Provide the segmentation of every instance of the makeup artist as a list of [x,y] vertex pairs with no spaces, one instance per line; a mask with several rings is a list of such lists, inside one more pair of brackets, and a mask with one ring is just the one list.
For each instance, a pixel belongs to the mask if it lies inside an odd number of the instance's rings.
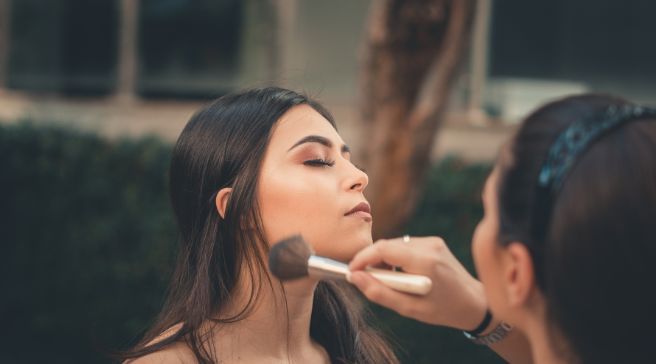
[[[653,264],[656,259],[656,231],[653,227],[656,216],[656,111],[610,96],[588,94],[561,99],[541,107],[526,118],[513,138],[503,149],[486,183],[483,193],[484,216],[472,237],[472,251],[479,282],[455,258],[444,241],[436,237],[416,237],[381,241],[360,251],[351,262],[352,281],[368,298],[401,314],[428,323],[461,329],[475,343],[488,345],[508,361],[520,363],[647,363],[656,361],[656,346],[653,341],[656,324],[656,296],[650,291],[655,277]],[[360,269],[383,262],[400,267],[407,272],[427,275],[433,279],[433,291],[427,296],[412,296],[388,289]]]

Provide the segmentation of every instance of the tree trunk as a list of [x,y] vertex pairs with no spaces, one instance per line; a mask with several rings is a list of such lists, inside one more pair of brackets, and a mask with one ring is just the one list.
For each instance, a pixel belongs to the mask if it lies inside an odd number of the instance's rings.
[[286,72],[288,64],[289,49],[293,40],[294,23],[297,16],[297,0],[271,0],[265,5],[269,12],[268,47],[268,79],[269,83],[279,86],[284,86],[287,81],[287,77]]
[[138,63],[138,23],[140,0],[121,0],[120,5],[118,64],[116,96],[120,102],[132,102],[136,97],[136,88],[138,73],[137,67]]
[[442,122],[450,91],[457,78],[469,41],[475,0],[379,0],[372,3],[362,65],[361,94],[361,116],[367,137],[363,160],[371,181],[367,193],[375,216],[374,237],[379,238],[398,236],[416,204],[430,160],[430,155],[437,132]]

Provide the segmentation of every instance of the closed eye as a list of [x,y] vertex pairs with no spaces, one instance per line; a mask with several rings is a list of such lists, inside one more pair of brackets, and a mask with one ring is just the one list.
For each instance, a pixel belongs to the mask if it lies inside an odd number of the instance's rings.
[[330,167],[334,166],[335,162],[336,161],[324,159],[310,159],[312,160],[307,160],[303,162],[304,165],[314,167]]

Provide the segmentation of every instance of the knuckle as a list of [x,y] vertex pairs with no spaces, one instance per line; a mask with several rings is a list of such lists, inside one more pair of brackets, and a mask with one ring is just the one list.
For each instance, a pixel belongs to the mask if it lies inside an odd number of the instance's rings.
[[430,246],[434,252],[439,252],[437,253],[444,251],[447,247],[445,242],[442,238],[438,237],[435,237],[430,240]]

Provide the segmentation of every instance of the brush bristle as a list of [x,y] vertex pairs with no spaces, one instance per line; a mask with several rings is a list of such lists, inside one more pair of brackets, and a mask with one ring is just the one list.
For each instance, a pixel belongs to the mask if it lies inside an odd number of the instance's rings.
[[309,245],[303,239],[299,234],[280,241],[271,247],[269,255],[269,269],[276,277],[282,280],[289,280],[304,277],[308,275],[308,260],[313,253]]

